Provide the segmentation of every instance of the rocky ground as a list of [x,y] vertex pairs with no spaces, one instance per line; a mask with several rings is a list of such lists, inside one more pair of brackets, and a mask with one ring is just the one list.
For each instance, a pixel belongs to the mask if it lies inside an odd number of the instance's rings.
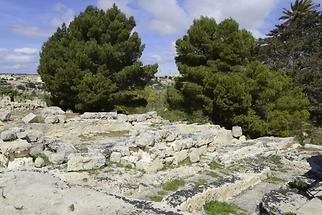
[[0,204],[1,214],[204,214],[203,205],[212,199],[236,204],[248,214],[282,214],[288,212],[299,214],[322,214],[322,188],[321,184],[322,174],[322,147],[311,145],[300,146],[293,138],[283,138],[265,137],[254,140],[247,140],[239,126],[229,131],[216,125],[207,124],[203,125],[180,123],[172,123],[159,117],[155,112],[137,115],[125,115],[114,113],[85,113],[80,115],[63,111],[56,107],[40,108],[31,112],[0,109]]

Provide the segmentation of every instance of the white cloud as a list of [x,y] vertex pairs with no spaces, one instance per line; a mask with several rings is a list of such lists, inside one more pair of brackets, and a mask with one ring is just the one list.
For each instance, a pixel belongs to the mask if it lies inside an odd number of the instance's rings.
[[221,21],[226,18],[230,17],[237,20],[243,28],[257,30],[264,25],[265,19],[269,15],[280,0],[224,0],[197,0],[185,0],[184,5],[185,10],[194,18],[200,17],[201,15],[206,16],[214,17],[217,21]]
[[50,20],[51,25],[56,28],[57,27],[61,26],[64,23],[68,25],[74,18],[75,13],[74,12],[71,8],[69,8],[63,4],[61,3],[57,3],[53,6],[52,10],[57,13],[58,13],[59,16],[54,18]]
[[44,31],[36,27],[30,26],[15,25],[10,27],[11,31],[12,31],[20,35],[26,36],[29,37],[48,37],[50,36],[50,32]]
[[97,7],[101,9],[106,10],[110,8],[115,4],[126,14],[128,15],[132,15],[134,14],[134,10],[131,8],[130,4],[136,1],[134,0],[98,0],[97,3]]
[[25,47],[24,48],[8,49],[0,48],[0,73],[11,72],[29,72],[35,69],[38,62],[39,57],[38,53],[38,49]]
[[179,31],[180,31],[188,25],[189,21],[188,16],[178,3],[177,0],[166,0],[168,1],[160,0],[138,0],[139,5],[146,11],[152,15],[154,19],[150,20],[149,27],[153,30],[158,32],[163,35],[167,35],[174,34]]

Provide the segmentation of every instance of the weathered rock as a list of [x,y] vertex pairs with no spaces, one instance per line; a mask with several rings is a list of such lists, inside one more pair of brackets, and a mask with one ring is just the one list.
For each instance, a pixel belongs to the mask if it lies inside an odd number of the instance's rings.
[[0,152],[11,160],[14,158],[19,158],[23,157],[28,156],[29,152],[30,152],[31,144],[24,140],[15,140],[17,141],[10,142],[6,142],[0,143]]
[[111,162],[120,163],[122,155],[120,152],[112,152],[110,158],[110,160]]
[[32,123],[36,121],[37,117],[35,114],[31,113],[28,114],[28,115],[23,118],[22,119],[23,122],[27,124],[30,123]]
[[59,140],[54,140],[46,144],[46,148],[50,151],[57,153],[63,153],[67,158],[70,154],[78,152],[72,144],[65,143]]
[[65,163],[67,161],[66,154],[63,152],[59,152],[57,153],[49,151],[44,151],[44,154],[47,156],[49,161],[54,164],[59,165]]
[[177,140],[173,142],[170,144],[172,146],[173,150],[173,151],[178,152],[183,148],[183,144],[181,140]]
[[21,139],[25,139],[30,143],[41,142],[40,140],[42,139],[42,133],[38,131],[34,130],[32,130],[26,133],[26,137]]
[[118,117],[116,112],[86,112],[81,115],[80,114],[81,119],[107,119],[105,120],[117,119],[117,117]]
[[200,150],[196,148],[193,148],[189,153],[189,157],[191,162],[193,163],[201,161],[200,160]]
[[121,164],[126,166],[127,165],[131,165],[133,168],[138,161],[140,159],[136,156],[124,156],[123,158],[122,156],[120,163],[121,161]]
[[142,147],[153,146],[155,142],[154,141],[155,137],[153,133],[149,132],[144,132],[146,133],[142,133],[136,138],[135,143],[140,147]]
[[177,165],[178,164],[188,158],[188,151],[186,150],[182,150],[182,151],[175,153],[174,157],[175,157],[174,163]]
[[154,173],[162,169],[164,166],[162,162],[159,158],[157,158],[153,161],[152,162],[144,159],[141,160],[136,163],[136,168],[140,170],[142,170],[148,173]]
[[16,132],[13,131],[9,129],[10,130],[6,130],[0,133],[2,134],[0,136],[3,141],[12,141],[17,139],[17,135]]
[[57,117],[59,116],[49,116],[45,118],[44,122],[47,124],[56,124],[60,122],[59,118]]
[[246,142],[246,136],[243,135],[239,137],[239,140],[242,142]]
[[11,117],[11,111],[7,110],[1,110],[0,108],[0,121],[4,122],[9,121],[10,121]]
[[2,154],[0,154],[0,167],[7,167],[9,161],[7,157]]
[[42,110],[41,114],[43,118],[45,118],[49,116],[64,115],[65,113],[61,108],[54,106],[50,106],[52,107],[47,107],[43,109]]
[[13,169],[24,168],[28,168],[33,167],[33,162],[32,158],[17,158],[12,161],[9,161],[8,165],[8,169]]
[[238,138],[242,136],[242,128],[239,126],[233,126],[232,129],[232,136],[236,138]]
[[74,154],[70,154],[68,157],[67,167],[67,171],[76,171],[91,170],[98,169],[104,166],[105,164],[105,159],[104,155],[100,154],[82,153],[78,153]]
[[35,160],[34,166],[38,168],[42,168],[41,167],[45,166],[45,160],[44,162],[43,158],[39,157],[38,156]]

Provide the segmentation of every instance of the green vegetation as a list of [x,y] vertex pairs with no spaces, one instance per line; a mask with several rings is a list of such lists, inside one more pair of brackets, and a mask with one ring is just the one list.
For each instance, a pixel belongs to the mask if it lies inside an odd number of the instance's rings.
[[288,184],[290,188],[294,188],[299,190],[300,191],[306,191],[311,187],[310,184],[307,183],[303,181],[299,180],[294,180],[296,181],[289,182]]
[[211,215],[245,215],[246,213],[236,205],[223,202],[215,201],[208,201],[203,207],[206,214]]
[[220,179],[223,177],[221,176],[215,172],[214,171],[210,171],[206,173],[208,174],[207,175],[212,177],[215,178]]
[[282,69],[292,78],[294,82],[302,87],[305,94],[310,100],[309,110],[310,110],[312,121],[316,123],[316,125],[321,125],[322,121],[322,71],[321,73],[322,63],[321,53],[322,47],[322,12],[318,10],[318,5],[315,5],[312,0],[296,0],[294,4],[292,4],[290,9],[285,9],[284,14],[286,14],[279,19],[286,20],[281,24],[276,26],[268,35],[265,39],[259,40],[258,45],[258,55],[260,60],[274,69]]
[[211,161],[208,165],[209,165],[210,169],[215,170],[216,169],[220,169],[224,168],[224,165],[219,163],[215,161]]
[[33,100],[34,98],[34,96],[24,93],[18,91],[18,90],[11,88],[13,87],[5,86],[7,87],[0,86],[0,96],[6,96],[10,97],[10,100],[14,102],[15,101]]
[[277,184],[284,183],[287,181],[285,180],[275,176],[267,176],[267,179],[265,181],[269,183]]
[[161,202],[163,199],[166,194],[167,196],[167,192],[161,191],[160,190],[157,194],[152,196],[148,197],[150,201],[159,202]]
[[208,181],[205,179],[197,179],[199,180],[195,182],[195,187],[198,187],[202,185],[207,184]]
[[169,181],[161,185],[162,188],[167,191],[175,191],[179,189],[179,188],[184,186],[185,185],[185,181],[182,179],[174,179],[176,180]]
[[112,8],[106,11],[90,6],[72,21],[68,27],[64,23],[49,39],[43,46],[40,56],[40,64],[38,68],[38,72],[45,84],[46,88],[50,93],[50,97],[52,104],[57,105],[64,109],[69,109],[79,111],[108,111],[120,106],[129,106],[134,107],[146,105],[146,101],[138,94],[154,76],[157,71],[157,65],[150,65],[144,66],[139,59],[144,49],[144,45],[141,44],[141,40],[137,32],[131,32],[136,25],[133,17],[128,18],[114,5]]
[[46,155],[42,153],[34,152],[35,153],[31,153],[30,155],[33,159],[34,160],[39,157],[43,159],[45,164],[45,166],[50,165],[51,163],[49,160],[49,159]]
[[170,109],[183,111],[197,119],[207,118],[212,121],[228,128],[234,125],[240,125],[251,138],[265,135],[288,136],[299,132],[309,117],[307,109],[308,102],[301,89],[293,84],[291,79],[283,72],[279,70],[273,70],[256,60],[256,42],[250,33],[245,30],[240,30],[237,22],[231,19],[227,19],[218,24],[213,18],[202,17],[194,22],[184,37],[176,41],[177,53],[176,61],[181,77],[177,78],[174,86],[168,88],[167,94]]

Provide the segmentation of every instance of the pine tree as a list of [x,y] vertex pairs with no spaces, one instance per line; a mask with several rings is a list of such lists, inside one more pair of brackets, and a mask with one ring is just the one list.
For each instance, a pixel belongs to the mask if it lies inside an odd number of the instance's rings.
[[181,75],[176,81],[175,86],[168,89],[168,100],[171,108],[182,110],[193,116],[200,116],[201,113],[217,124],[230,128],[234,125],[240,125],[250,137],[255,137],[266,135],[289,136],[299,131],[308,118],[307,106],[308,102],[300,88],[294,86],[291,79],[283,72],[270,69],[256,60],[256,42],[250,33],[245,30],[240,30],[237,22],[231,19],[225,20],[218,24],[214,19],[203,17],[195,21],[184,37],[176,41],[177,53],[176,62]]
[[64,23],[43,46],[40,56],[40,63],[38,72],[45,83],[47,89],[50,93],[52,102],[64,109],[70,109],[78,111],[88,111],[111,110],[117,105],[122,105],[124,102],[129,103],[136,98],[135,91],[143,88],[154,76],[157,70],[157,65],[150,65],[144,66],[140,60],[144,47],[137,32],[132,32],[135,25],[134,17],[127,18],[115,5],[110,9],[105,11],[90,6],[72,21],[68,27]]
[[322,124],[322,45],[322,13],[316,10],[317,4],[314,8],[311,3],[310,10],[308,10],[301,16],[299,16],[295,19],[291,19],[279,25],[269,33],[267,38],[259,40],[258,45],[258,55],[260,60],[274,69],[283,69],[292,78],[294,82],[302,87],[306,96],[310,99],[310,105],[309,107],[312,119],[318,124]]

